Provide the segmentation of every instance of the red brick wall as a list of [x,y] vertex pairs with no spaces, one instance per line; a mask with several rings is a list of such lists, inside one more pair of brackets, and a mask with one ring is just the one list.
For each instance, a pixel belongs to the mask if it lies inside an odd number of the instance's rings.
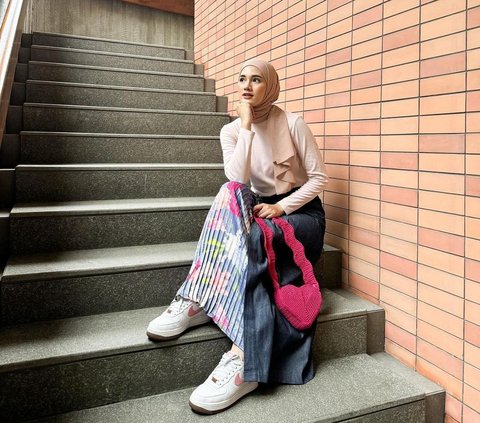
[[323,198],[327,214],[327,242],[344,250],[344,286],[381,305],[386,309],[386,351],[447,389],[447,422],[480,422],[480,0],[294,0],[272,1],[196,0],[195,31],[196,61],[205,64],[207,77],[217,80],[217,95],[228,95],[230,111],[234,110],[237,71],[244,59],[257,56],[272,62],[278,70],[283,88],[279,102],[280,106],[303,115],[313,131],[325,158],[331,182]]

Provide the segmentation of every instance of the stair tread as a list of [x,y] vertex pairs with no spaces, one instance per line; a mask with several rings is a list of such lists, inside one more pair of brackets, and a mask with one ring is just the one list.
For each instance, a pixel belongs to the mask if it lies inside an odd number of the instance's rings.
[[[204,112],[200,111],[178,110],[147,109],[137,108],[108,107],[106,106],[93,106],[81,105],[61,104],[36,103],[25,102],[23,106],[24,107],[53,108],[70,109],[94,110],[119,111],[145,113],[155,113],[178,114],[205,115],[218,116],[222,116],[229,117],[229,113],[219,112]],[[14,105],[9,107],[15,107]],[[22,107],[21,105],[16,107]]]
[[91,110],[99,111],[101,110],[110,111],[125,112],[148,113],[180,114],[197,115],[222,116],[227,117],[231,116],[227,113],[219,112],[205,112],[199,111],[177,110],[146,109],[140,108],[125,108],[117,107],[95,106],[80,105],[60,104],[39,103],[35,103],[25,102],[23,105],[24,108],[28,107],[47,108],[72,109]]
[[95,37],[80,35],[75,35],[65,34],[50,32],[45,32],[33,31],[32,34],[37,34],[41,35],[54,36],[65,38],[69,38],[82,39],[92,41],[97,41],[113,43],[122,44],[143,46],[152,47],[157,47],[166,49],[179,50],[185,50],[184,48],[180,47],[171,46],[155,44],[120,40],[114,39]]
[[94,50],[62,47],[52,46],[36,45],[32,45],[30,49],[45,50],[62,51],[71,53],[75,53],[92,54],[104,56],[111,56],[131,58],[163,62],[170,62],[181,63],[194,64],[193,60],[178,59],[163,57],[159,57],[144,55],[140,55],[128,53],[111,52],[107,51]]
[[[208,416],[209,420],[234,422],[257,421],[260,415],[262,422],[334,422],[346,420],[422,400],[425,394],[420,387],[406,382],[394,373],[385,370],[376,360],[365,354],[333,359],[319,363],[316,367],[316,378],[304,385],[282,385],[274,387],[262,386],[256,391],[246,397],[233,407],[218,415]],[[190,411],[188,400],[193,388],[186,389],[131,400],[90,409],[72,412],[52,418],[52,422],[107,422],[123,423],[167,421],[197,422],[204,421],[206,417],[198,415]]]
[[171,135],[161,134],[131,134],[109,133],[96,133],[74,132],[65,132],[43,131],[21,131],[19,135],[36,136],[54,136],[77,137],[95,137],[122,138],[163,139],[190,139],[194,140],[199,139],[204,140],[208,139],[215,140],[219,140],[220,136],[198,135],[181,135],[175,134]]
[[70,67],[74,68],[96,70],[108,71],[126,73],[143,74],[147,74],[163,76],[176,76],[184,78],[204,79],[204,77],[200,75],[192,74],[188,74],[173,72],[167,72],[148,70],[137,69],[119,68],[104,66],[87,65],[81,64],[69,63],[47,62],[35,60],[29,61],[29,65],[34,65],[36,64],[44,66]]
[[[148,340],[145,333],[148,322],[161,313],[167,306],[157,307],[69,318],[23,324],[0,328],[0,347],[2,351],[0,358],[0,372],[11,371],[26,368],[63,363],[123,353],[214,339],[226,336],[214,325],[208,325],[189,331],[176,340],[157,343]],[[334,291],[326,289],[322,291],[324,299],[319,321],[330,321],[367,314],[367,307],[347,300]]]
[[197,242],[176,243],[95,249],[66,251],[49,253],[41,253],[10,256],[2,278],[2,283],[10,283],[19,281],[63,278],[73,276],[96,274],[105,274],[173,266],[188,265],[192,262]]
[[198,91],[178,90],[162,89],[143,87],[122,86],[116,85],[111,85],[93,84],[73,82],[54,81],[42,80],[27,80],[26,83],[32,85],[49,85],[63,87],[93,88],[98,89],[121,91],[150,92],[168,94],[179,94],[210,97],[216,97],[215,93]]
[[[10,255],[1,282],[5,284],[33,280],[56,279],[74,276],[107,274],[150,269],[154,268],[190,265],[193,259],[197,242],[184,242],[148,245],[92,249],[18,255]],[[325,244],[324,251],[337,251],[337,249]]]
[[219,163],[91,163],[93,164],[88,163],[84,164],[49,164],[45,165],[29,164],[21,164],[16,167],[17,171],[75,171],[88,170],[86,171],[101,170],[122,171],[129,170],[165,170],[180,169],[184,170],[191,169],[207,169],[214,170],[223,169],[223,164]]
[[153,211],[185,210],[202,209],[209,208],[213,201],[214,197],[181,197],[179,198],[157,198],[135,199],[101,200],[61,202],[15,204],[11,212],[11,217],[22,217],[66,215],[101,214]]

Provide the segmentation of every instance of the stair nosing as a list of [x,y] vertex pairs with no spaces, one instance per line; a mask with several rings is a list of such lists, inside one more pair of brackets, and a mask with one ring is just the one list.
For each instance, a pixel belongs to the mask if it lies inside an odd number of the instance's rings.
[[[9,257],[4,274],[0,279],[2,284],[20,284],[25,282],[64,279],[68,277],[76,277],[102,275],[191,265],[197,243],[195,240],[188,242],[182,242],[134,246],[112,247],[93,249],[13,255]],[[10,269],[20,266],[22,270],[12,273]],[[51,264],[57,262],[57,269]],[[36,266],[27,266],[33,262]],[[59,254],[63,262],[58,259]],[[38,263],[44,263],[41,267]],[[363,302],[357,301],[358,305]],[[330,289],[331,293],[336,291]],[[174,254],[174,258],[169,257]],[[58,266],[59,262],[63,266]]]
[[175,134],[171,135],[159,134],[130,134],[108,133],[100,133],[70,132],[44,131],[20,131],[20,135],[35,136],[49,136],[80,137],[103,138],[134,138],[157,139],[182,139],[197,140],[195,139],[204,140],[219,140],[220,136],[198,135],[181,135]]
[[194,115],[226,117],[231,116],[227,113],[221,112],[207,112],[199,111],[177,110],[148,109],[136,108],[123,108],[117,107],[97,106],[62,104],[40,103],[25,102],[22,106],[11,106],[9,107],[37,108],[41,108],[73,109],[88,110],[133,113],[152,113]]
[[174,50],[186,51],[186,49],[182,47],[168,46],[164,45],[144,43],[131,41],[124,41],[116,39],[112,39],[93,37],[86,36],[82,35],[66,34],[47,32],[33,31],[32,35],[36,34],[41,35],[54,36],[58,36],[64,38],[72,38],[83,39],[93,41],[109,42],[111,43],[122,44],[143,46],[152,47],[157,47]]
[[130,58],[163,62],[169,62],[176,63],[189,64],[194,65],[194,61],[190,60],[158,57],[124,53],[104,51],[98,50],[93,50],[73,48],[69,48],[53,46],[37,45],[33,45],[29,48],[39,50],[49,50],[65,52],[74,53],[93,54],[103,56],[113,56],[117,57]]
[[43,66],[60,67],[70,67],[74,68],[96,70],[117,72],[146,74],[166,76],[171,76],[191,78],[198,79],[204,79],[204,77],[200,75],[192,74],[186,74],[171,72],[163,72],[147,70],[107,67],[91,65],[76,64],[70,63],[47,62],[35,60],[30,60],[28,64],[39,64]]
[[[197,241],[169,243],[149,245],[102,248],[98,249],[76,250],[18,255],[9,257],[4,273],[1,279],[1,284],[20,284],[25,282],[62,279],[69,277],[89,276],[111,274],[191,265]],[[32,263],[46,262],[39,270],[35,271],[27,267],[23,272],[11,273],[10,268],[17,266],[25,266],[25,262]],[[55,258],[58,254],[68,264],[61,267],[54,268],[51,263],[55,263]],[[143,257],[142,261],[138,261],[138,257]],[[94,257],[100,252],[101,257]],[[79,262],[83,266],[78,266]]]
[[141,163],[89,163],[85,164],[18,164],[15,171],[92,171],[96,170],[109,171],[148,171],[177,170],[222,170],[224,166],[220,163]]
[[41,80],[29,80],[25,81],[27,85],[48,85],[64,87],[90,88],[117,91],[128,91],[143,92],[164,93],[169,94],[192,95],[210,97],[216,97],[215,93],[199,91],[177,90],[162,89],[145,87],[126,86],[114,85],[96,84],[72,82]]
[[[77,333],[77,341],[74,347],[70,346],[71,352],[68,347],[62,346],[59,339],[55,340],[56,352],[47,356],[41,356],[41,350],[36,357],[22,358],[15,361],[10,361],[4,364],[0,363],[0,374],[5,372],[42,367],[48,365],[56,365],[112,356],[125,353],[131,353],[153,349],[211,340],[226,337],[216,326],[210,324],[188,332],[174,340],[156,343],[149,341],[143,331],[133,328],[143,339],[125,341],[123,345],[107,345],[103,342],[102,347],[93,347],[89,350],[79,351],[79,345],[84,346],[90,345],[87,338],[92,332],[87,327],[96,325],[99,319],[130,321],[126,316],[137,314],[151,314],[153,318],[168,306],[114,312],[87,316],[80,316],[57,320],[53,320],[7,326],[0,329],[0,342],[4,333],[15,338],[20,336],[23,341],[29,342],[28,335],[22,335],[23,331],[34,331],[39,334],[44,329],[57,325],[64,326],[69,324],[74,325],[78,322],[83,323],[82,333],[84,337],[83,342],[78,342],[78,338],[82,339],[82,335]],[[366,310],[356,310],[352,312],[333,312],[330,316],[320,314],[316,321],[321,324],[333,321],[366,316]],[[339,296],[326,288],[323,293],[334,298]],[[103,335],[101,339],[107,339]]]
[[18,203],[14,205],[11,211],[12,218],[44,217],[61,216],[82,216],[143,213],[169,211],[192,210],[203,210],[210,207],[215,197],[182,197],[180,198],[171,197],[167,198],[155,198],[98,200],[59,202],[37,203]]

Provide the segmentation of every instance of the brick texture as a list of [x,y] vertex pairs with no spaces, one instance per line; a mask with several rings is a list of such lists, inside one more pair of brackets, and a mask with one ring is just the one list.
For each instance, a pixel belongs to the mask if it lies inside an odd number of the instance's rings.
[[343,286],[357,294],[383,306],[386,311],[386,351],[447,389],[446,422],[480,422],[480,74],[480,0],[304,0],[273,1],[195,0],[195,60],[205,65],[206,77],[216,79],[217,95],[228,96],[230,114],[235,115],[237,71],[246,58],[259,57],[273,63],[279,73],[282,89],[278,103],[280,107],[303,116],[312,130],[325,160],[331,182],[322,196],[327,216],[326,242],[343,250]]

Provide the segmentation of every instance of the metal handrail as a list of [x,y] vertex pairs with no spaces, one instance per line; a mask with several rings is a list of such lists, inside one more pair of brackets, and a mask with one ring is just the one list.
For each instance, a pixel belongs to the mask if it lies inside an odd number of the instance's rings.
[[4,15],[1,21],[0,32],[0,146],[2,141],[5,124],[11,91],[13,84],[15,69],[17,63],[21,40],[22,27],[26,9],[25,5],[29,0],[9,0],[4,9]]

